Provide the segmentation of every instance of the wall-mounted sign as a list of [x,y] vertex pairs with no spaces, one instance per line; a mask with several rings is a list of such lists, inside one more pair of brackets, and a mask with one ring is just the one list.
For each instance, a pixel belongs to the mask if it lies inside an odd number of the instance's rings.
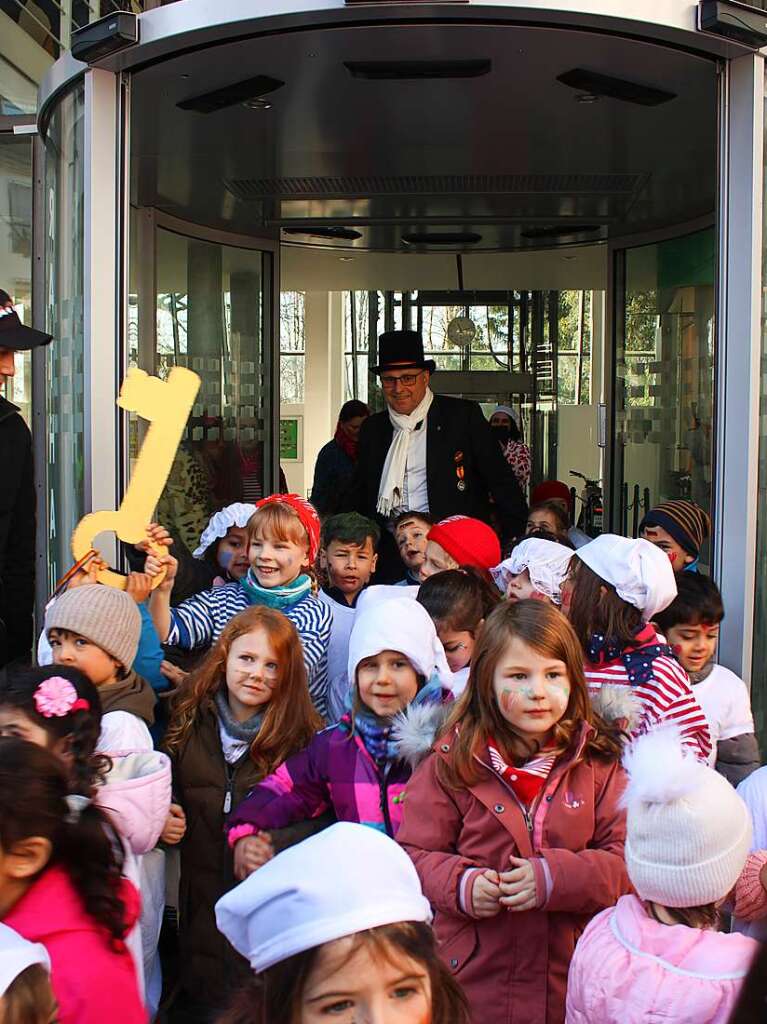
[[299,462],[303,460],[302,441],[303,416],[280,418],[280,462]]

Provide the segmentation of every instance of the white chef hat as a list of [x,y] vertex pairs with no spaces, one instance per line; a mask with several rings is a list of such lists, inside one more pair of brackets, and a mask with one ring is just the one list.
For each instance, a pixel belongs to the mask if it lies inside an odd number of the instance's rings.
[[544,594],[557,604],[561,603],[561,586],[567,576],[571,560],[575,552],[571,549],[554,541],[541,538],[530,538],[519,543],[514,549],[511,556],[490,571],[499,589],[505,592],[511,577],[528,570],[531,582],[537,590]]
[[645,621],[651,621],[656,614],[668,607],[677,596],[677,587],[672,566],[668,556],[658,547],[643,539],[632,540],[612,534],[603,534],[575,551],[575,555],[581,560],[597,575],[614,587],[619,597],[636,607],[642,614]]
[[254,972],[260,972],[296,954],[346,936],[391,923],[431,921],[431,911],[412,861],[396,842],[372,827],[341,821],[277,855],[218,901],[215,908],[217,926],[238,952],[247,958]]
[[452,674],[447,664],[443,646],[438,638],[434,624],[425,608],[410,597],[398,597],[366,604],[356,615],[350,636],[348,660],[348,677],[351,687],[355,684],[357,667],[363,659],[376,655],[385,650],[395,650],[405,655],[418,673],[428,681],[436,673],[447,688],[452,680]]
[[0,996],[5,993],[16,977],[29,967],[35,964],[39,964],[50,972],[50,961],[49,956],[44,946],[38,943],[32,943],[23,938],[14,930],[4,924],[0,924]]
[[202,559],[207,549],[216,541],[224,537],[230,527],[245,528],[249,520],[256,511],[255,504],[238,502],[229,505],[213,514],[201,536],[199,545],[192,555],[197,559]]

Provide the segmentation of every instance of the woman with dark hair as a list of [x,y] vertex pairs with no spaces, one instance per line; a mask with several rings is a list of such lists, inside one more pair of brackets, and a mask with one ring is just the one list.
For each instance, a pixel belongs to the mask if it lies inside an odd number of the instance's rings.
[[516,478],[522,492],[526,494],[530,483],[531,471],[531,454],[530,449],[524,442],[519,413],[510,406],[498,405],[490,418],[490,427],[500,446],[504,457],[510,466]]
[[326,517],[341,511],[340,502],[351,482],[357,460],[357,450],[360,428],[370,414],[369,407],[359,400],[354,399],[346,402],[341,408],[334,438],[321,449],[317,457],[311,494],[311,501],[321,516]]

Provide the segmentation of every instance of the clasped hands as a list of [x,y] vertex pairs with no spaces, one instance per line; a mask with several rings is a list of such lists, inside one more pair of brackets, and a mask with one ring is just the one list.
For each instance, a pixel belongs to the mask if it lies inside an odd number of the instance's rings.
[[503,872],[487,869],[474,877],[471,898],[474,917],[488,918],[496,915],[503,908],[512,912],[530,911],[537,906],[538,896],[534,869],[530,860],[510,856],[511,869]]

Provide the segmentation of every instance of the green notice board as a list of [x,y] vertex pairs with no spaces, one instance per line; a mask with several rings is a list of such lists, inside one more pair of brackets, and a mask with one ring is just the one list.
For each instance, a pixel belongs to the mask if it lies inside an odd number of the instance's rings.
[[280,418],[280,460],[284,462],[296,462],[301,460],[301,424],[302,416]]

